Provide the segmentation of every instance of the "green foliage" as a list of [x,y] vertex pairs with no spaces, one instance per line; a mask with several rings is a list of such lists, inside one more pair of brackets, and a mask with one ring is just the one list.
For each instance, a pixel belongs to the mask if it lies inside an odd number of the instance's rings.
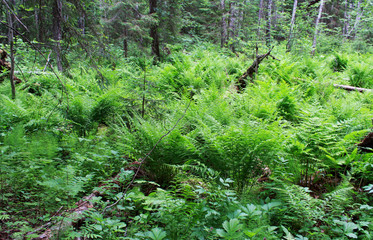
[[352,67],[350,71],[349,77],[349,81],[352,86],[367,88],[371,88],[373,85],[372,81],[373,77],[373,72],[369,65],[365,63],[361,63]]
[[348,60],[342,56],[338,54],[336,54],[334,55],[334,59],[331,63],[331,67],[334,72],[342,72],[346,69],[348,64]]
[[[262,63],[255,80],[241,93],[236,93],[232,85],[252,61],[242,54],[238,57],[207,44],[196,45],[189,53],[181,44],[171,47],[173,52],[165,62],[154,65],[143,56],[131,57],[116,65],[116,70],[106,66],[100,69],[107,80],[106,88],[102,89],[97,81],[98,74],[81,62],[72,67],[69,76],[62,76],[68,95],[62,94],[60,86],[51,74],[34,76],[17,90],[17,100],[9,98],[9,85],[0,84],[0,198],[2,209],[0,216],[1,230],[18,238],[35,227],[55,219],[52,215],[62,206],[69,208],[80,199],[95,190],[101,194],[90,200],[93,207],[84,213],[84,221],[78,229],[71,228],[63,235],[67,238],[140,239],[329,239],[347,238],[370,239],[373,221],[371,216],[372,186],[372,153],[361,154],[355,146],[370,130],[372,114],[372,93],[347,92],[333,87],[334,83],[346,84],[349,78],[369,83],[370,70],[365,68],[371,61],[370,55],[363,55],[367,61],[361,63],[361,55],[351,54],[309,57],[305,55],[293,56],[280,47],[272,53],[282,61],[267,59]],[[138,162],[158,143],[137,173]],[[116,205],[103,211],[105,207],[121,199]],[[128,186],[135,173],[135,181]],[[15,234],[11,229],[21,229]],[[142,103],[146,111],[142,115]],[[31,88],[38,91],[31,94]]]

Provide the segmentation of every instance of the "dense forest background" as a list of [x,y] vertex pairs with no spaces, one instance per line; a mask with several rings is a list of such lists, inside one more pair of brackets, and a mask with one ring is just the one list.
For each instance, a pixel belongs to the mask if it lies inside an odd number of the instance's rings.
[[[167,1],[160,1],[154,0],[142,1],[36,1],[5,1],[1,6],[2,16],[5,21],[9,12],[13,26],[16,33],[14,38],[32,42],[42,49],[54,49],[57,67],[60,71],[70,66],[66,56],[69,52],[79,50],[90,56],[103,57],[114,62],[111,46],[121,49],[124,57],[137,56],[144,54],[151,54],[159,59],[170,53],[169,45],[179,44],[181,48],[199,41],[207,41],[229,49],[233,52],[251,54],[255,45],[270,47],[284,41],[288,50],[306,52],[318,47],[321,51],[330,50],[340,47],[343,43],[352,41],[356,50],[365,50],[372,42],[372,3],[368,1],[332,1],[268,1],[183,1],[179,0]],[[3,37],[1,42],[6,43],[9,30],[7,23],[3,21],[0,30]]]
[[283,239],[372,239],[373,227],[373,90],[373,2],[369,0],[199,0],[100,1],[70,0],[0,0],[0,239]]

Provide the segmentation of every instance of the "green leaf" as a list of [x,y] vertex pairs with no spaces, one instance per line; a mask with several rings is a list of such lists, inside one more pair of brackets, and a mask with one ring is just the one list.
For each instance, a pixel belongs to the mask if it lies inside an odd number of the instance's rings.
[[285,234],[285,235],[284,239],[289,240],[295,240],[294,236],[283,226],[281,224],[281,227],[283,230]]
[[352,233],[346,233],[345,235],[351,238],[357,239],[358,237],[356,234]]
[[148,237],[153,240],[161,240],[165,238],[167,234],[166,234],[165,230],[164,232],[161,228],[153,228],[152,230],[144,234]]

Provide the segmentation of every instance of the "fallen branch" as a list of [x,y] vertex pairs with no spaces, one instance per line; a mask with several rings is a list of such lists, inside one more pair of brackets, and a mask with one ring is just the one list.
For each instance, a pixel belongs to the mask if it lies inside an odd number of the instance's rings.
[[254,60],[252,64],[246,71],[237,81],[236,87],[238,92],[242,91],[247,85],[247,80],[246,82],[247,77],[250,77],[252,79],[250,80],[253,84],[254,81],[253,80],[254,74],[257,70],[259,68],[259,64],[266,58],[269,56],[270,56],[274,59],[279,60],[277,59],[271,55],[272,48],[265,54],[261,55],[257,55],[255,60]]
[[337,88],[339,88],[349,91],[357,91],[362,92],[369,91],[373,91],[373,89],[369,89],[356,87],[345,85],[334,84],[333,86]]

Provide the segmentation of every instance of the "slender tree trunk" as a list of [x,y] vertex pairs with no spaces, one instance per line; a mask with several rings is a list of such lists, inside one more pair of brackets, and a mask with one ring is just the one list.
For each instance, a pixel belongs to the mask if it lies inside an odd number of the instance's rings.
[[[150,36],[152,39],[152,43],[151,47],[152,55],[156,56],[155,57],[155,60],[158,61],[160,60],[160,52],[159,41],[158,28],[158,24],[152,24],[150,28]],[[151,15],[156,13],[157,5],[157,0],[149,0],[149,14]]]
[[258,31],[257,29],[258,40],[260,40],[261,25],[261,21],[263,17],[263,0],[260,0],[259,8],[258,19]]
[[296,12],[297,6],[298,1],[296,0],[294,0],[292,15],[290,29],[289,34],[288,41],[286,46],[287,52],[291,51],[291,50],[293,43],[293,32],[295,21]]
[[237,11],[236,4],[233,0],[232,2],[231,0],[230,5],[229,24],[228,39],[231,43],[229,47],[233,51],[231,52],[235,52],[235,35],[236,31]]
[[268,0],[267,13],[268,18],[267,22],[266,37],[266,44],[269,48],[271,45],[271,36],[272,20],[272,6],[273,2],[272,0]]
[[54,0],[53,5],[53,11],[52,9],[53,15],[53,32],[55,43],[55,47],[54,47],[56,54],[57,66],[58,70],[62,72],[63,71],[62,62],[61,49],[62,31],[61,27],[62,17],[62,1],[60,0]]
[[221,48],[222,48],[226,45],[227,37],[227,24],[226,20],[225,5],[225,0],[221,0],[220,3],[220,8],[222,12],[221,27]]
[[318,26],[320,21],[323,9],[324,4],[324,0],[321,0],[320,3],[319,10],[315,25],[315,30],[313,39],[312,50],[311,54],[314,55],[315,53],[317,41],[318,30]]
[[[15,99],[16,97],[15,85],[14,80],[14,43],[13,39],[14,37],[14,33],[13,26],[14,28],[13,22],[14,19],[12,14],[9,9],[8,11],[7,9],[8,17],[8,24],[10,27],[8,30],[8,39],[10,47],[11,68],[10,71],[10,81],[11,87],[12,99]],[[12,4],[13,6],[15,5],[13,4]]]

